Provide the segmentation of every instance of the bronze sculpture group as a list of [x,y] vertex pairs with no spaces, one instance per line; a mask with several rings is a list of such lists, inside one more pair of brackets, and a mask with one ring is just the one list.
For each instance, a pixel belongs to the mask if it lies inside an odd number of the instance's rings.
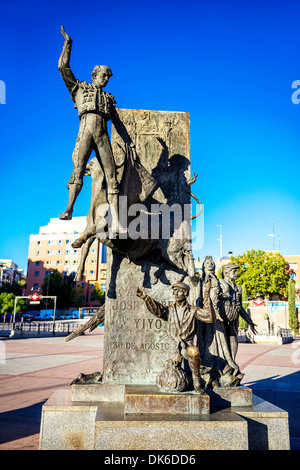
[[[176,301],[168,307],[162,305],[137,287],[137,296],[144,300],[149,311],[153,314],[168,321],[168,334],[175,342],[175,347],[169,363],[183,368],[182,361],[186,359],[192,374],[192,379],[195,391],[202,394],[203,388],[220,387],[233,387],[240,386],[243,375],[235,361],[238,347],[238,329],[240,316],[248,323],[252,331],[256,332],[255,325],[242,305],[242,296],[241,287],[234,284],[239,266],[235,265],[223,265],[222,270],[222,279],[217,279],[215,272],[215,266],[211,256],[207,256],[203,264],[201,286],[203,297],[202,308],[190,305],[187,300],[189,292],[189,286],[183,283],[177,283],[172,286]],[[170,377],[162,376],[158,378],[158,383],[162,389],[172,390],[168,382]],[[189,385],[188,381],[180,383],[183,391]],[[177,381],[173,391],[178,391]]]
[[[82,247],[82,260],[76,275],[76,280],[81,280],[83,276],[84,264],[90,245],[96,237],[114,251],[118,252],[135,262],[159,249],[164,263],[168,263],[184,273],[183,278],[172,286],[175,302],[166,307],[138,287],[136,294],[145,304],[150,313],[167,322],[167,334],[173,345],[169,360],[165,368],[157,378],[157,384],[161,389],[173,392],[180,392],[192,387],[196,393],[202,393],[204,388],[219,387],[235,387],[240,385],[243,376],[236,362],[238,343],[238,328],[239,316],[245,319],[254,332],[255,326],[247,312],[243,309],[241,289],[235,282],[238,265],[227,265],[222,267],[222,279],[216,278],[215,265],[211,257],[207,256],[203,264],[201,279],[197,277],[190,242],[177,240],[171,236],[169,240],[133,240],[127,237],[124,241],[121,234],[128,229],[119,225],[119,195],[126,195],[131,202],[145,202],[158,186],[155,180],[140,163],[135,146],[117,112],[114,97],[103,90],[112,75],[111,69],[103,65],[96,66],[92,73],[92,83],[77,80],[70,67],[70,58],[72,41],[62,26],[62,31],[65,41],[59,61],[59,70],[78,111],[80,126],[73,154],[73,171],[68,184],[69,198],[65,211],[60,214],[60,219],[69,221],[72,217],[74,204],[82,188],[84,175],[89,171],[92,176],[93,185],[91,205],[85,232],[74,242],[73,247]],[[107,123],[110,119],[125,144],[124,157],[121,163],[116,163],[107,129]],[[94,318],[67,339],[72,339],[88,328],[95,328],[99,323],[104,321],[104,307],[102,307]],[[198,306],[188,304],[188,298],[190,287],[186,282],[181,281],[187,277],[200,293]],[[117,167],[122,167],[122,178],[118,177]],[[88,163],[93,149],[96,157]],[[187,181],[187,186],[194,182],[195,178]]]

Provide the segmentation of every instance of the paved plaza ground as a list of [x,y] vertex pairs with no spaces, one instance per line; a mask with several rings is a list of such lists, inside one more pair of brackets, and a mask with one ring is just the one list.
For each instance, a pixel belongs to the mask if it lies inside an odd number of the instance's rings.
[[[65,342],[63,337],[26,338],[12,339],[0,338],[0,450],[38,450],[39,435],[42,406],[56,389],[68,388],[70,383],[80,372],[89,373],[102,369],[104,328],[98,328],[92,332],[79,337],[69,342]],[[240,344],[237,361],[245,375],[243,384],[252,388],[255,394],[289,412],[289,421],[291,441],[291,449],[300,449],[300,339],[296,339],[291,343],[284,345]]]

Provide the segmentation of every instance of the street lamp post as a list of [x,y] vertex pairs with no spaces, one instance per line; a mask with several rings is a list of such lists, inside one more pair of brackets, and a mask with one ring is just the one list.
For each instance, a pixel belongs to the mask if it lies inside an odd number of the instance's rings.
[[272,228],[273,226],[272,233],[270,234],[268,234],[268,236],[273,238],[273,251],[275,251],[275,238],[274,223],[274,218],[275,217],[271,216],[272,222]]
[[220,238],[216,240],[220,242],[220,260],[222,257],[222,225],[219,225],[217,224],[218,227],[220,227]]

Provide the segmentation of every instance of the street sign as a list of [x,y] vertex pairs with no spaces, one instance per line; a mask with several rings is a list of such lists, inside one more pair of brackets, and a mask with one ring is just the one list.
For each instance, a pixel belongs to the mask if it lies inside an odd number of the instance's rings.
[[258,298],[254,300],[253,299],[253,303],[256,305],[254,306],[265,306],[265,303],[263,299],[259,298]]
[[30,297],[32,301],[38,301],[40,298],[39,294],[35,293],[30,296]]
[[33,304],[40,304],[40,301],[31,301],[28,303]]

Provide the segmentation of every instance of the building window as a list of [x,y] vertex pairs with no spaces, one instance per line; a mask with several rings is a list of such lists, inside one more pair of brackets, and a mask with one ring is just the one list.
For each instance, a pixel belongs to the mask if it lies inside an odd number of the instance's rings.
[[70,244],[70,240],[66,240],[66,244]]
[[58,254],[61,254],[61,250],[58,250]]
[[38,283],[34,283],[33,288],[35,290],[37,290],[39,288],[39,284]]
[[36,255],[40,255],[40,251],[38,251],[37,250]]
[[[50,263],[49,259],[47,262],[46,260],[46,264],[50,264]],[[47,273],[46,272],[46,274],[47,274]]]
[[94,274],[94,271],[92,270],[91,269],[90,274]]
[[58,259],[56,262],[57,266],[58,265],[61,263]]
[[35,266],[40,266],[40,261],[36,261],[35,264]]
[[62,244],[62,240],[59,240],[58,244],[61,245]]
[[95,253],[97,251],[94,249],[92,249],[92,253]]
[[76,249],[74,249],[74,253],[77,253],[79,251]]
[[37,245],[40,245],[42,243],[39,241],[37,241]]
[[106,245],[102,245],[101,261],[101,263],[106,263],[107,261],[107,247]]
[[35,277],[39,277],[40,272],[39,271],[35,271]]

